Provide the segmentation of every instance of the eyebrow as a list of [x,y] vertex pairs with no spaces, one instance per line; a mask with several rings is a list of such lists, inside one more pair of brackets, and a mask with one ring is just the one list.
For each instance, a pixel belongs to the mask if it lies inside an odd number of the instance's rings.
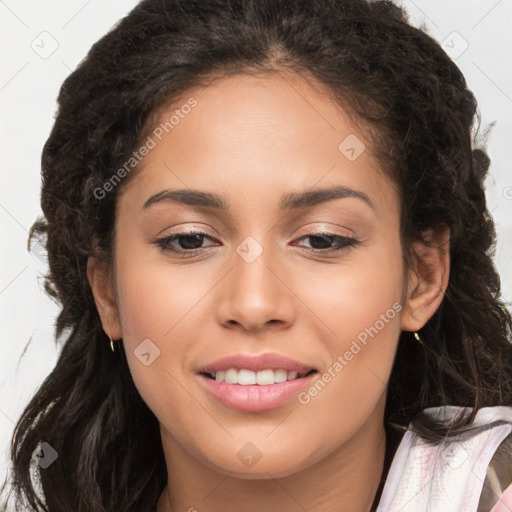
[[[307,190],[309,191],[286,193],[281,199],[279,206],[281,211],[290,211],[314,206],[332,200],[350,197],[356,198],[362,201],[374,210],[376,210],[375,206],[366,193],[343,186],[336,186],[335,187]],[[166,201],[173,202],[193,207],[197,209],[205,208],[224,212],[228,212],[230,208],[229,205],[223,197],[215,194],[193,189],[182,189],[178,190],[163,190],[153,195],[147,199],[141,209],[145,210],[152,205]]]

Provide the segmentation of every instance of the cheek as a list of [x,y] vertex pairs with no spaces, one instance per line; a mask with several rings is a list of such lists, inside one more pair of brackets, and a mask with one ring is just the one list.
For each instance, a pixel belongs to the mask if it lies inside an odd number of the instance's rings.
[[[352,424],[354,428],[370,414],[386,389],[394,358],[401,329],[400,322],[402,308],[403,262],[398,240],[381,247],[379,251],[368,251],[364,258],[351,260],[346,266],[337,265],[325,275],[316,276],[316,287],[304,285],[302,292],[326,328],[324,347],[329,351],[329,357],[316,382],[299,397],[299,401],[317,414],[329,417],[334,429]],[[349,411],[351,420],[346,418]]]
[[172,333],[173,328],[184,314],[191,309],[197,300],[198,288],[194,286],[181,273],[176,273],[172,276],[158,271],[154,265],[145,267],[143,264],[126,266],[120,274],[118,287],[123,335],[129,339],[125,340],[132,344],[141,341],[140,337],[161,340]]
[[358,338],[364,343],[369,330],[380,339],[392,340],[400,333],[399,324],[404,278],[404,267],[398,238],[391,237],[387,244],[378,244],[363,251],[351,253],[342,263],[325,266],[304,266],[294,288],[298,296],[303,298],[306,303],[325,327],[331,352],[337,354],[342,353],[349,348],[351,341]]
[[198,286],[184,266],[170,273],[168,263],[160,268],[147,254],[129,251],[130,257],[118,257],[116,278],[118,292],[120,319],[123,335],[123,342],[133,380],[139,392],[150,408],[157,403],[163,389],[178,386],[173,378],[174,375],[181,381],[180,374],[188,364],[189,344],[197,338],[196,333],[199,320],[194,315],[195,307],[208,290],[206,283]]
[[[150,339],[162,349],[169,350],[180,350],[180,340],[185,339],[188,331],[194,324],[190,319],[201,298],[205,296],[211,288],[212,284],[202,272],[193,264],[182,264],[166,259],[157,249],[142,241],[131,243],[127,235],[117,243],[125,249],[120,251],[116,261],[116,277],[121,320],[124,342],[132,350],[145,339]],[[142,236],[135,233],[132,238],[136,238]]]

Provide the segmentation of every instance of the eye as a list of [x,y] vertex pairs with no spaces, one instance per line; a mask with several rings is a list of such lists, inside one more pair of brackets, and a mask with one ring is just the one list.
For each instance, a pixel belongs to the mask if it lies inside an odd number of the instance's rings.
[[[315,246],[321,246],[319,247],[310,247],[311,251],[318,253],[328,253],[342,250],[356,245],[359,243],[356,239],[344,236],[323,232],[307,234],[297,240],[310,239],[310,245]],[[337,241],[337,244],[331,248],[331,244]]]
[[[162,249],[168,251],[181,255],[188,253],[196,254],[198,252],[212,246],[202,247],[205,238],[215,240],[207,234],[200,231],[188,231],[174,234],[165,238],[157,239],[154,243]],[[301,241],[309,238],[311,247],[304,247],[315,253],[329,253],[355,246],[360,242],[355,239],[344,236],[332,234],[327,232],[315,232],[303,236],[297,240]],[[334,243],[336,243],[335,247],[330,246]]]
[[[187,232],[177,233],[167,237],[156,240],[155,243],[161,248],[168,251],[178,253],[197,251],[204,248],[201,246],[205,238],[213,239],[205,233],[200,231],[191,231]],[[182,247],[176,248],[174,244],[176,241]]]

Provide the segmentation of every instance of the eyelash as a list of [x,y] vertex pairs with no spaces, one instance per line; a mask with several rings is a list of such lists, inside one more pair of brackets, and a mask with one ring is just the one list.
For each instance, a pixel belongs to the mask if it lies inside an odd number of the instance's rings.
[[[338,247],[323,249],[305,248],[315,254],[321,254],[332,253],[353,247],[360,243],[358,240],[349,237],[337,235],[326,232],[314,232],[305,235],[296,240],[302,240],[306,238],[315,237],[323,238],[324,237],[332,238],[341,242]],[[205,237],[214,240],[208,234],[200,231],[190,231],[177,233],[170,236],[155,240],[154,243],[163,250],[171,252],[186,258],[185,253],[189,253],[192,256],[206,248],[185,249],[177,250],[172,248],[170,244],[179,238],[187,235],[191,236],[195,235]]]

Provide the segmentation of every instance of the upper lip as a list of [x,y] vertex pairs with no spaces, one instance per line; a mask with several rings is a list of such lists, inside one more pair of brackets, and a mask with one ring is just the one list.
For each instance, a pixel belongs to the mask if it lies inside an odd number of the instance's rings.
[[214,373],[218,371],[225,371],[233,368],[238,370],[242,369],[246,369],[254,371],[259,371],[267,369],[283,369],[289,371],[295,371],[300,374],[314,370],[314,367],[296,361],[287,357],[274,353],[265,353],[260,355],[242,354],[237,354],[225,357],[203,366],[199,369],[199,373]]

